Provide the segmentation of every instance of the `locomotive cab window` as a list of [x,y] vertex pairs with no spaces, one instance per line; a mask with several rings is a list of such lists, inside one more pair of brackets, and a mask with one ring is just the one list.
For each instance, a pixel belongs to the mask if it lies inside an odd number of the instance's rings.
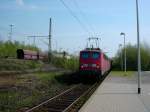
[[82,52],[81,55],[82,58],[85,59],[89,58],[89,53],[87,52]]
[[99,52],[93,52],[92,54],[92,58],[95,59],[99,58],[100,55]]

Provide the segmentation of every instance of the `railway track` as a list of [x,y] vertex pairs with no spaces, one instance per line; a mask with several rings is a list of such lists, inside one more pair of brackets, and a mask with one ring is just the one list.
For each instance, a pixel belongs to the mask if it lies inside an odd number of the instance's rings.
[[97,83],[92,84],[90,85],[84,84],[80,84],[71,88],[56,96],[43,102],[40,104],[24,112],[77,112],[85,102],[93,93],[105,78],[108,75],[105,75],[102,79],[102,80]]

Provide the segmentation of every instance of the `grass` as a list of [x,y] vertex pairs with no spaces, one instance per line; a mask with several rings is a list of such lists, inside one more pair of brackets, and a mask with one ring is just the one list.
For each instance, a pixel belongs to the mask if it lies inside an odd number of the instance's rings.
[[[17,75],[10,79],[15,80],[14,82],[12,81],[11,86],[9,82],[10,80],[9,79],[8,83],[6,81],[3,85],[2,81],[0,85],[0,86],[4,87],[5,84],[5,86],[6,88],[9,84],[9,89],[4,90],[0,90],[0,112],[7,112],[9,109],[9,112],[15,112],[19,109],[23,110],[21,109],[32,107],[32,106],[37,104],[42,101],[54,96],[65,90],[69,88],[74,85],[68,85],[64,83],[59,82],[55,77],[57,76],[61,76],[62,75],[61,73],[53,72],[46,73],[40,72],[42,73],[27,74],[21,75]],[[9,77],[5,77],[1,76],[0,77],[6,78],[5,81]]]
[[29,60],[21,60],[13,59],[15,60],[11,59],[0,59],[0,70],[3,71],[22,71],[30,69],[40,68],[42,65],[43,64],[39,61]]
[[36,78],[37,78],[42,81],[46,81],[54,79],[56,75],[57,76],[61,74],[60,73],[54,72],[48,73],[44,73],[40,72],[35,74]]
[[135,71],[127,71],[126,73],[123,71],[111,71],[111,73],[109,73],[113,76],[117,76],[126,77],[132,77],[135,73]]

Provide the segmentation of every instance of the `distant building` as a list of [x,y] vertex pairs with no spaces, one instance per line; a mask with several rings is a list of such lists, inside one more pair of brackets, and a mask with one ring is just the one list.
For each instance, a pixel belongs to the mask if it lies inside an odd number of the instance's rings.
[[71,54],[70,56],[67,52],[63,51],[64,52],[55,52],[54,51],[53,56],[61,58],[71,59]]

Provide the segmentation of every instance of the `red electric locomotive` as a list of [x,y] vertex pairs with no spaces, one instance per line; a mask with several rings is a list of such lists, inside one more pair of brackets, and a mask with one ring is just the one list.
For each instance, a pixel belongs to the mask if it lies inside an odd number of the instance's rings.
[[103,75],[110,70],[111,66],[111,61],[99,48],[95,48],[91,47],[93,48],[86,48],[86,49],[81,51],[80,54],[80,60],[79,58],[80,63],[79,70],[83,78],[84,77],[92,77],[99,80],[101,77]]

